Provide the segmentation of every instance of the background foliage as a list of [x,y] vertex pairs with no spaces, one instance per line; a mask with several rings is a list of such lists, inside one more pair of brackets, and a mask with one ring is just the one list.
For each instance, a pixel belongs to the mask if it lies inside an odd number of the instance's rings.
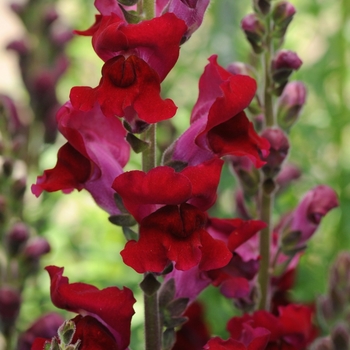
[[[297,12],[288,32],[285,48],[296,51],[303,61],[303,66],[291,79],[304,81],[308,88],[308,100],[300,119],[292,129],[290,136],[292,146],[289,161],[302,167],[302,179],[294,184],[276,203],[275,218],[296,205],[303,194],[310,188],[322,183],[332,186],[339,195],[341,206],[326,217],[302,259],[298,272],[297,284],[293,293],[295,300],[309,302],[327,289],[328,265],[340,250],[350,249],[350,186],[348,182],[350,174],[350,2],[346,0],[292,0]],[[46,219],[40,227],[40,234],[47,237],[52,247],[52,252],[43,259],[43,266],[52,264],[65,267],[65,275],[69,276],[71,281],[84,281],[102,288],[112,284],[132,288],[138,300],[143,300],[137,288],[140,277],[130,268],[123,265],[119,253],[124,245],[124,238],[118,227],[111,225],[107,219],[107,214],[97,207],[86,192],[65,195],[58,193],[50,194],[44,206],[28,191],[27,196],[26,219],[33,222],[42,216]],[[180,58],[176,66],[164,83],[164,95],[173,99],[179,107],[178,114],[173,119],[177,135],[188,126],[191,109],[196,100],[198,92],[197,83],[209,56],[215,53],[219,55],[219,63],[224,66],[233,61],[248,61],[252,59],[249,46],[240,27],[240,19],[251,10],[251,4],[245,0],[216,0],[211,4],[203,25],[182,48]],[[97,86],[100,75],[101,62],[93,52],[89,38],[76,36],[69,45],[68,50],[71,66],[58,85],[58,93],[62,103],[67,100],[70,88],[75,85]],[[24,328],[44,311],[53,309],[49,297],[49,279],[44,271],[37,279],[30,280],[25,292],[20,327]],[[215,334],[225,337],[224,321],[233,315],[234,309],[231,302],[220,296],[214,288],[209,288],[201,297],[207,304],[207,317]],[[84,29],[92,24],[95,11],[91,0],[57,0],[62,18],[73,28]],[[232,190],[233,179],[227,171],[220,187],[220,199],[215,211],[228,218],[234,209]],[[136,314],[133,321],[132,349],[137,350],[142,348],[142,306],[140,301],[136,306]],[[56,151],[63,142],[60,138],[58,144],[43,150],[40,166],[42,170],[52,167],[56,161]],[[11,94],[15,100],[27,99],[23,89],[19,84]],[[127,169],[139,168],[140,159],[135,155]],[[158,140],[166,143],[169,129],[164,129]],[[30,184],[37,174],[31,174]]]

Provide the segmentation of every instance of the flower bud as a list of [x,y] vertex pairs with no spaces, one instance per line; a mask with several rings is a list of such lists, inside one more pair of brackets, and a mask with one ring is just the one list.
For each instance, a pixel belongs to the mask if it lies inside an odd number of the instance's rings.
[[278,186],[278,192],[280,192],[284,190],[292,181],[297,179],[300,178],[301,174],[301,170],[296,166],[292,164],[285,164],[279,173],[276,178],[276,182]]
[[245,220],[249,220],[251,219],[251,215],[250,215],[245,202],[244,195],[243,191],[240,188],[237,192],[236,190],[235,199],[236,205],[236,209],[239,215],[239,217]]
[[24,250],[23,255],[27,260],[39,260],[41,256],[50,252],[50,246],[48,242],[45,238],[41,237],[37,237],[28,242],[28,243]]
[[28,43],[24,40],[14,40],[8,44],[6,48],[9,50],[12,50],[16,52],[21,56],[23,56],[29,53],[29,48]]
[[281,129],[277,128],[268,128],[263,131],[261,136],[265,138],[269,141],[270,145],[270,152],[266,159],[266,163],[262,169],[266,176],[272,178],[280,171],[281,165],[288,154],[289,146],[289,142],[287,137]]
[[319,338],[314,341],[311,345],[310,350],[337,350],[335,349],[334,348],[331,339],[328,337],[322,337],[324,338]]
[[[306,194],[299,205],[291,215],[289,227],[284,230],[284,236],[282,241],[291,242],[288,236],[291,235],[296,238],[293,243],[294,250],[302,248],[311,237],[317,229],[322,218],[332,209],[339,205],[336,193],[332,188],[322,185],[317,186]],[[288,247],[289,251],[293,247]]]
[[254,7],[255,11],[259,12],[265,15],[269,13],[271,5],[271,0],[254,0]]
[[231,62],[227,67],[227,71],[235,75],[246,75],[251,77],[255,80],[257,75],[255,69],[251,65],[241,62]]
[[0,222],[1,224],[5,222],[6,218],[7,201],[5,196],[0,195]]
[[242,187],[244,193],[249,196],[253,196],[257,193],[259,189],[260,179],[260,175],[259,171],[255,168],[253,164],[249,158],[245,156],[240,157],[234,156],[229,157],[229,164],[233,172],[238,178]]
[[16,222],[9,231],[6,236],[6,240],[9,254],[14,257],[20,250],[27,241],[29,237],[30,233],[28,226],[26,225],[22,222]]
[[13,183],[11,188],[13,197],[17,199],[21,199],[24,195],[26,188],[26,179],[25,177],[21,177],[21,178],[16,179]]
[[263,50],[263,41],[266,30],[264,23],[262,22],[256,14],[249,14],[243,18],[241,23],[241,27],[245,33],[247,39],[250,43],[255,53],[260,54]]
[[18,341],[17,350],[30,350],[35,339],[41,337],[39,338],[43,338],[50,339],[57,335],[57,331],[60,326],[64,323],[64,319],[61,315],[51,312],[53,313],[46,314],[42,316],[38,319],[22,334],[20,336]]
[[272,11],[272,16],[274,23],[273,33],[275,37],[279,38],[283,38],[289,25],[292,20],[295,13],[296,12],[294,6],[290,3],[286,1],[282,1],[277,3],[274,7]]
[[289,130],[291,126],[293,126],[297,119],[305,103],[307,91],[305,86],[302,82],[298,81],[293,81],[286,85],[280,98],[279,99],[277,109],[277,121],[279,126],[284,130]]
[[19,313],[20,309],[21,301],[21,297],[19,291],[11,287],[7,286],[3,286],[0,290],[0,324],[2,325],[4,334],[6,334],[14,325]]
[[55,8],[52,5],[44,9],[43,18],[44,21],[47,26],[48,26],[58,19],[58,14]]
[[280,50],[276,55],[272,61],[271,65],[272,79],[277,83],[281,85],[286,84],[290,75],[294,70],[298,70],[302,64],[301,60],[295,52],[287,50]]
[[336,350],[349,350],[350,340],[349,328],[346,324],[342,323],[338,323],[333,329],[331,333],[331,338],[333,343]]

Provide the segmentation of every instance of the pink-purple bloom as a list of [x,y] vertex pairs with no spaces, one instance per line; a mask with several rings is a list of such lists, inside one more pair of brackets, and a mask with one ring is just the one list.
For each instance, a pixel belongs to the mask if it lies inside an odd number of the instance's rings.
[[82,112],[73,108],[69,101],[57,113],[58,128],[68,141],[58,152],[58,160],[56,166],[52,169],[44,171],[43,175],[38,177],[36,183],[32,187],[32,191],[37,197],[44,191],[52,192],[53,191],[62,190],[67,193],[75,189],[85,189],[89,191],[99,206],[111,214],[119,213],[113,199],[114,192],[111,187],[115,177],[122,173],[122,169],[129,159],[130,147],[125,139],[126,131],[118,118],[107,118],[103,115],[99,106],[95,104],[93,109],[87,112]]

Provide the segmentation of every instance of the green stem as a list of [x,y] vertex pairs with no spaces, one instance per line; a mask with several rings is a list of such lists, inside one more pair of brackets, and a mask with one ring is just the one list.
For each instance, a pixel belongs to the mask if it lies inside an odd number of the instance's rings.
[[144,0],[143,3],[143,10],[145,17],[147,20],[151,19],[155,17],[155,1],[153,0]]
[[[261,258],[258,278],[261,292],[261,297],[259,305],[259,309],[269,310],[270,306],[269,294],[270,278],[270,250],[272,231],[272,218],[271,220],[274,197],[274,191],[268,193],[264,188],[264,182],[261,185],[260,210],[260,219],[267,224],[267,227],[260,232],[260,254]],[[271,22],[269,16],[266,17],[266,25],[267,30],[265,42],[266,48],[263,58],[264,62],[264,73],[265,77],[264,90],[264,103],[265,123],[266,127],[271,127],[275,125],[275,119],[273,111],[272,84],[270,72],[271,62],[271,58],[273,55],[273,46],[271,34]]]
[[261,256],[258,278],[259,283],[260,287],[261,296],[259,305],[259,309],[269,310],[270,304],[269,297],[268,299],[270,280],[270,254],[271,232],[272,231],[271,224],[271,216],[272,210],[273,198],[271,194],[266,194],[262,189],[261,200],[261,212],[260,219],[267,224],[267,227],[260,232],[260,258]]
[[[161,344],[160,321],[159,317],[158,294],[156,291],[154,294],[150,295],[144,293],[144,297],[145,335],[145,350],[161,350]],[[142,154],[142,169],[145,173],[152,169],[156,166],[156,124],[151,124],[150,126],[142,135],[143,140],[148,142],[149,146]]]
[[271,126],[275,125],[275,120],[273,111],[272,90],[272,85],[270,69],[271,65],[271,58],[273,54],[273,48],[271,34],[271,24],[268,16],[266,20],[266,26],[267,30],[266,39],[265,46],[266,44],[266,49],[263,56],[264,64],[264,73],[265,77],[264,82],[264,106],[265,122],[267,127],[271,127]]
[[158,293],[156,292],[150,296],[145,293],[144,294],[145,332],[145,350],[161,350],[161,340],[160,327],[159,314],[158,297]]

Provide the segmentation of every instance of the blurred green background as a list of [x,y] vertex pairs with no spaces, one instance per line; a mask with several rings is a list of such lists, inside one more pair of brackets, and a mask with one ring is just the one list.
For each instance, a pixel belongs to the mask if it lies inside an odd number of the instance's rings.
[[[308,302],[327,290],[328,267],[339,251],[350,248],[350,64],[350,2],[346,0],[292,0],[297,12],[288,30],[284,48],[296,51],[303,62],[302,68],[290,79],[303,81],[308,87],[307,103],[298,122],[292,129],[290,134],[291,148],[289,160],[302,168],[303,176],[276,202],[275,217],[294,207],[306,191],[318,184],[327,184],[334,188],[339,196],[341,205],[323,220],[320,229],[311,241],[299,267],[297,282],[293,295],[296,301]],[[107,222],[108,215],[96,206],[87,193],[83,192],[66,195],[59,193],[50,194],[44,205],[28,191],[27,200],[26,218],[33,222],[43,216],[48,218],[40,234],[47,236],[53,251],[43,259],[42,266],[50,265],[65,266],[65,274],[72,281],[81,281],[93,284],[101,288],[111,285],[126,286],[134,290],[138,302],[133,323],[132,350],[142,349],[142,299],[137,286],[141,278],[130,268],[123,266],[119,253],[125,242],[120,229]],[[233,61],[247,61],[250,54],[250,47],[240,28],[240,19],[251,11],[251,3],[246,0],[217,0],[212,2],[202,26],[182,48],[178,63],[163,84],[164,95],[172,99],[179,106],[178,113],[173,120],[178,133],[187,128],[192,107],[198,96],[197,82],[210,55],[218,53],[220,64],[224,66]],[[93,52],[89,37],[75,37],[69,45],[67,52],[71,60],[71,66],[58,85],[58,93],[62,104],[67,100],[70,88],[75,85],[97,86],[100,76],[101,62]],[[49,280],[45,271],[36,279],[32,279],[26,288],[19,326],[23,329],[44,311],[54,309],[49,298]],[[62,17],[72,28],[85,29],[93,23],[95,11],[92,0],[57,0],[57,4]],[[209,288],[201,297],[208,305],[207,316],[214,333],[225,337],[224,323],[233,313],[232,302],[220,296],[214,288]],[[218,210],[226,217],[232,215],[233,201],[232,190],[225,186],[232,180],[225,178],[225,185],[221,186],[221,199],[218,203]],[[57,148],[64,142],[61,138],[56,146],[51,146],[43,152],[40,164],[42,171],[55,165]],[[14,99],[27,98],[23,88],[18,84],[17,94],[11,92]],[[140,159],[135,155],[127,169],[139,168]],[[31,174],[30,183],[34,182],[37,174]]]

